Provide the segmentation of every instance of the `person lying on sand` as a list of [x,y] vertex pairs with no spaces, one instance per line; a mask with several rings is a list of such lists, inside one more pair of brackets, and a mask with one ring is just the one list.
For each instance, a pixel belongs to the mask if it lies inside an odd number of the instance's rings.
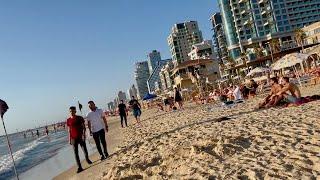
[[[299,103],[301,100],[301,93],[298,87],[294,83],[290,83],[288,77],[283,77],[282,80],[283,87],[277,94],[278,96],[282,95],[286,100],[287,102],[297,104],[295,103]],[[290,94],[287,94],[287,92],[290,92]]]
[[271,91],[269,95],[264,99],[262,103],[259,104],[259,108],[268,108],[274,106],[283,98],[282,95],[277,95],[277,93],[281,91],[282,87],[278,82],[278,79],[275,77],[274,77],[270,79]]

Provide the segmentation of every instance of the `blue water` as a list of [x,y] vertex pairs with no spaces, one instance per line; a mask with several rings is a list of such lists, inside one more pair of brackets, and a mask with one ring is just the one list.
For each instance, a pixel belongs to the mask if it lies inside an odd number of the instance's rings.
[[[37,136],[33,137],[30,135],[25,138],[24,139],[23,134],[17,134],[9,135],[10,142],[14,153],[13,154],[15,161],[18,173],[20,174],[43,162],[44,161],[57,154],[60,149],[64,147],[68,144],[68,138],[66,130],[61,130],[56,132],[50,132],[48,136],[47,135],[43,135],[38,138]],[[3,135],[0,139],[0,179],[9,179],[15,176],[13,168],[13,164],[8,149],[6,139]]]

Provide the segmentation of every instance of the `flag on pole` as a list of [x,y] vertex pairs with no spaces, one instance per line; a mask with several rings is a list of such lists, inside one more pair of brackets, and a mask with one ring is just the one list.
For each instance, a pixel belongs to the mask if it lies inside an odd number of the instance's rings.
[[81,105],[79,101],[78,102],[78,106],[81,113],[82,111],[82,107],[83,109],[82,103]]
[[2,119],[4,115],[9,108],[6,102],[0,99],[0,115]]

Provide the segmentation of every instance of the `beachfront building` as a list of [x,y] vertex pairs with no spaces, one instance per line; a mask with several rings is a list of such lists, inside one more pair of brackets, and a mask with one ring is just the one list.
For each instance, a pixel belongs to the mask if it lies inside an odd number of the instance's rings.
[[207,78],[209,82],[213,82],[220,77],[219,66],[219,61],[214,58],[213,51],[212,40],[208,40],[192,45],[191,51],[188,54],[190,60],[181,63],[173,68],[171,77],[173,78],[175,88],[176,87],[191,89],[196,83],[196,76],[195,71],[201,72],[203,73],[197,74],[203,78]]
[[134,84],[129,88],[128,93],[128,95],[131,100],[131,98],[133,95],[136,99],[137,97],[137,90]]
[[211,40],[204,40],[206,41],[192,45],[191,50],[188,54],[190,60],[201,59],[214,59],[213,51],[213,47],[212,42]]
[[[183,89],[187,89],[191,90],[197,88],[197,79],[203,78],[207,80],[205,82],[212,83],[221,77],[219,75],[218,65],[218,61],[213,59],[196,59],[194,60],[184,61],[177,66],[176,65],[172,71],[172,75],[171,75],[174,81],[174,86]],[[196,72],[200,73],[197,76]]]
[[115,107],[114,102],[110,101],[112,102],[110,102],[107,104],[109,112],[110,110],[111,112],[115,110]]
[[138,62],[135,64],[135,68],[134,77],[136,82],[137,88],[138,93],[137,91],[138,96],[137,97],[138,99],[142,99],[148,92],[148,87],[147,82],[150,76],[149,71],[148,62],[146,61],[141,61],[143,62]]
[[150,76],[147,82],[148,88],[149,93],[155,93],[156,91],[160,91],[162,88],[161,84],[160,75],[161,69],[169,62],[167,61],[171,61],[171,59],[167,59],[165,60],[161,60],[157,61],[157,64],[153,70],[153,71]]
[[118,107],[119,103],[119,101],[117,97],[116,97],[113,102],[115,108]]
[[[320,0],[307,0],[303,1],[299,0],[240,0],[218,0],[220,10],[227,42],[229,54],[234,61],[235,59],[235,64],[243,63],[240,59],[241,54],[246,52],[250,54],[250,48],[258,45],[260,47],[264,49],[271,49],[268,43],[273,39],[279,42],[281,50],[291,49],[297,46],[293,37],[294,36],[293,31],[298,28],[302,28],[304,26],[309,25],[320,20]],[[248,61],[256,60],[256,56],[248,55]]]
[[171,77],[171,72],[174,66],[172,60],[170,61],[168,61],[161,69],[159,73],[160,80],[162,89],[164,92],[167,92],[173,89],[173,79]]
[[305,43],[308,44],[319,43],[320,41],[320,21],[315,23],[314,23],[310,25],[303,27],[302,29],[305,33],[306,34]]
[[147,55],[148,61],[147,59],[148,63],[149,73],[152,74],[154,69],[158,66],[158,62],[161,61],[161,57],[160,52],[156,51],[158,50],[154,50]]
[[213,45],[214,49],[213,50],[217,55],[217,59],[219,59],[225,64],[227,64],[228,52],[226,38],[224,33],[224,29],[220,13],[215,13],[211,16],[210,20],[212,25],[213,37],[212,36],[213,41]]
[[195,44],[199,43],[203,41],[202,33],[199,29],[198,24],[196,21],[189,21],[187,22],[175,24],[172,28],[171,32],[167,39],[173,61],[175,65],[177,65],[185,61],[190,60],[190,58],[188,54],[191,50],[193,44]]
[[127,100],[125,92],[119,91],[118,94],[117,99],[118,97],[119,103],[122,99],[125,103]]

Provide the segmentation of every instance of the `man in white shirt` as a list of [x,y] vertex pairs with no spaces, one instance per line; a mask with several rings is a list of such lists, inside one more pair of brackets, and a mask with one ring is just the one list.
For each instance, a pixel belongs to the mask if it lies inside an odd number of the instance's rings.
[[235,101],[240,100],[244,99],[242,97],[242,95],[240,89],[241,88],[237,85],[236,85],[234,90],[233,93],[234,99]]
[[[105,129],[108,133],[108,127],[106,118],[104,112],[96,107],[94,102],[93,101],[89,101],[88,103],[90,111],[87,115],[88,126],[91,136],[92,134],[98,151],[101,156],[101,160],[102,160],[106,159],[109,155],[107,151],[107,146],[105,138]],[[104,151],[104,153],[102,152],[101,145],[100,145],[101,143]]]

